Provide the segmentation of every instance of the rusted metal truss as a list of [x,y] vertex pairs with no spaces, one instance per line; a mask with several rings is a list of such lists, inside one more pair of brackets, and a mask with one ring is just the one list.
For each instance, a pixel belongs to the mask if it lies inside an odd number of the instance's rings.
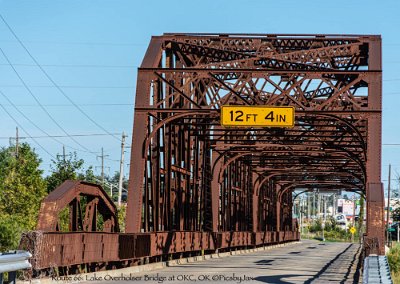
[[[112,200],[102,188],[98,185],[80,181],[67,180],[53,191],[42,201],[39,214],[37,230],[50,232],[61,231],[78,231],[93,232],[97,231],[112,232],[119,232],[119,226],[117,216],[117,210]],[[62,228],[62,217],[69,216],[63,220],[68,220],[68,228]],[[102,220],[101,224],[103,228],[99,228],[98,218]],[[63,210],[66,210],[67,215],[63,214]]]
[[[131,157],[130,177],[126,221],[126,233],[106,233],[118,231],[114,207],[99,186],[97,195],[90,194],[86,188],[96,186],[83,183],[64,185],[51,194],[42,205],[38,229],[46,232],[33,232],[25,236],[21,245],[34,251],[36,270],[57,266],[73,268],[80,264],[97,263],[108,265],[131,265],[142,258],[161,259],[171,255],[176,256],[241,247],[250,247],[299,239],[297,222],[292,219],[293,191],[342,189],[359,193],[367,198],[367,230],[366,243],[374,243],[375,252],[384,254],[383,191],[380,174],[381,164],[381,36],[340,35],[190,34],[166,34],[152,38],[138,74]],[[220,126],[220,110],[222,105],[242,105],[293,106],[295,110],[295,126],[291,128],[251,127],[245,128]],[[70,233],[56,232],[59,227],[55,217],[61,208],[68,205],[70,209]],[[113,220],[104,232],[95,232],[93,213],[98,210],[105,220]],[[92,197],[86,205],[85,219],[79,209],[79,194],[88,194]]]
[[[198,34],[166,34],[153,37],[138,73],[131,160],[131,166],[127,214],[127,230],[132,233],[166,231],[261,232],[293,231],[292,214],[292,192],[297,189],[321,190],[344,189],[362,194],[367,199],[367,238],[379,238],[379,252],[383,254],[383,194],[380,175],[381,130],[381,36],[337,35],[258,35]],[[224,105],[247,105],[294,106],[296,111],[294,128],[275,128],[257,127],[245,128],[221,127],[220,122],[220,108]]]

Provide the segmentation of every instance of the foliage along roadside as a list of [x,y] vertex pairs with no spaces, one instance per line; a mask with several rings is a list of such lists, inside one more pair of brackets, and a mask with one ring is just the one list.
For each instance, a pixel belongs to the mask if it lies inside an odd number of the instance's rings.
[[[51,167],[52,171],[49,176],[43,177],[44,172],[39,168],[42,161],[28,143],[21,143],[18,148],[18,157],[14,146],[0,148],[0,252],[17,248],[21,233],[25,231],[34,230],[36,226],[40,203],[47,194],[68,179],[78,179],[96,183],[96,178],[91,167],[84,169],[84,161],[78,158],[75,152],[64,156],[57,155]],[[125,209],[123,207],[118,214],[124,216]],[[124,225],[121,217],[120,224]],[[119,177],[117,173],[113,178]],[[64,219],[68,219],[67,213]]]

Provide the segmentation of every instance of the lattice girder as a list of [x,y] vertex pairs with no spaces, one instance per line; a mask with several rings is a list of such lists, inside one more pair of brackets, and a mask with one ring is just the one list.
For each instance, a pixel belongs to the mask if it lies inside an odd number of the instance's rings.
[[[336,35],[226,35],[166,34],[159,37],[153,37],[138,74],[132,158],[131,176],[128,199],[127,230],[131,232],[177,230],[211,231],[215,232],[230,231],[287,230],[291,224],[291,192],[297,188],[342,189],[358,192],[367,198],[367,205],[378,211],[373,214],[369,211],[368,236],[383,241],[383,226],[379,219],[383,214],[383,198],[380,179],[381,81],[380,36]],[[221,127],[220,122],[220,108],[224,105],[250,105],[293,106],[295,110],[295,127],[286,129],[253,127],[247,129]],[[382,244],[378,250],[382,254]]]

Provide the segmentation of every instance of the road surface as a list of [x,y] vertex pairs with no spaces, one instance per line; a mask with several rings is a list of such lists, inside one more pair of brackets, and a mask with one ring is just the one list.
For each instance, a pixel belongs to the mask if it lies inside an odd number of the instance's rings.
[[359,244],[322,242],[309,240],[304,240],[300,243],[292,244],[282,247],[250,253],[210,259],[203,261],[167,267],[155,271],[135,273],[126,273],[122,275],[114,272],[109,275],[84,279],[86,283],[133,283],[163,283],[167,284],[180,283],[241,283],[245,284],[258,283],[359,283],[354,280],[358,278],[357,266],[360,249]]

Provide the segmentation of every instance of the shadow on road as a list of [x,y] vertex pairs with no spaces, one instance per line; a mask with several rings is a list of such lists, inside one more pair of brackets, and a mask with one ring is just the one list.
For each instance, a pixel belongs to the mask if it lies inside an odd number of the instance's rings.
[[304,276],[305,275],[297,274],[281,274],[283,275],[269,276],[263,276],[255,277],[254,280],[261,282],[267,283],[282,284],[291,284],[294,282],[289,282],[281,280],[281,279],[285,278],[289,278],[294,277]]

